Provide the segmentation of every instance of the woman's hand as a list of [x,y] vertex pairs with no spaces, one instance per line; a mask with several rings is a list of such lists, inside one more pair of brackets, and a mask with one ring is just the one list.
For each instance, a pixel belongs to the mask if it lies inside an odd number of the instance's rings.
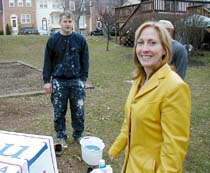
[[109,156],[110,161],[113,161],[114,158],[110,153]]

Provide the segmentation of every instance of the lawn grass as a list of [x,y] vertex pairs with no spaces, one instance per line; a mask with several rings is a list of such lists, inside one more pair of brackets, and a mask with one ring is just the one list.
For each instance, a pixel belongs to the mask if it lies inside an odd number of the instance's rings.
[[[108,160],[107,150],[119,133],[124,116],[124,104],[131,85],[128,81],[131,77],[133,68],[132,53],[132,49],[119,46],[113,43],[110,44],[110,50],[106,52],[106,43],[104,37],[88,37],[89,48],[90,52],[90,70],[89,79],[95,87],[95,89],[87,90],[86,109],[86,134],[97,136],[104,140],[106,146],[104,152],[104,158]],[[190,86],[192,94],[192,106],[191,129],[191,136],[189,148],[185,164],[185,172],[192,173],[210,173],[210,53],[206,52],[204,56],[200,56],[192,57],[192,60],[205,62],[206,66],[189,66],[187,72],[186,81]],[[0,62],[9,61],[15,61],[19,60],[42,69],[44,48],[48,37],[46,36],[0,36]],[[52,124],[47,124],[44,120],[47,116],[42,114],[37,118],[34,128],[20,129],[23,131],[31,133],[36,129],[41,134],[54,134]],[[123,157],[123,152],[119,158],[115,160],[112,164],[115,173],[119,173],[122,165]],[[48,96],[40,96],[41,100],[45,103],[47,102],[43,99],[49,100]],[[46,123],[45,126],[37,127],[38,121]],[[69,135],[71,135],[71,130],[68,131]],[[52,113],[51,110],[48,114]]]

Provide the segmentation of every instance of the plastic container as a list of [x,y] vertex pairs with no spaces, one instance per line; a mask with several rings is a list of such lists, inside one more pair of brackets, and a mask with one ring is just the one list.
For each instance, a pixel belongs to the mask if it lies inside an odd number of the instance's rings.
[[106,167],[106,164],[104,159],[100,159],[99,161],[99,165],[98,168],[101,169]]
[[102,158],[103,154],[103,150],[105,146],[105,145],[101,139],[93,136],[85,136],[87,137],[83,137],[80,141],[81,146],[82,158],[88,165],[95,166],[99,164],[99,162]]
[[113,169],[112,169],[111,165],[106,165],[106,163],[104,159],[100,159],[99,162],[98,168],[96,169],[94,169],[90,172],[93,173],[113,173]]
[[90,172],[93,173],[113,173],[113,170],[111,166],[109,165],[107,165],[103,168],[99,168],[95,169],[92,171]]

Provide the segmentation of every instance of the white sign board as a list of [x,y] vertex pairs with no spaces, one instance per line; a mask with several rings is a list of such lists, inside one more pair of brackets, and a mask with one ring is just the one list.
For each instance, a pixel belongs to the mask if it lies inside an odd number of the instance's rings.
[[0,173],[58,173],[53,141],[52,137],[48,136],[30,135],[32,134],[17,133],[4,131],[0,131]]

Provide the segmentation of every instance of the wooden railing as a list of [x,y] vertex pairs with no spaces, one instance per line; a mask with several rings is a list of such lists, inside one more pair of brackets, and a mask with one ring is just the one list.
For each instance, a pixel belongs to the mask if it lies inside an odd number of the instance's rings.
[[124,21],[128,18],[138,5],[139,4],[136,4],[132,5],[126,6],[115,8],[115,16],[117,16],[117,22],[119,23],[123,22],[124,24]]
[[[199,14],[209,17],[210,17],[210,3],[209,1],[205,1],[179,0],[150,0],[146,1],[143,1],[138,5],[136,7],[127,18],[128,19],[124,19],[124,23],[121,20],[122,24],[119,29],[120,40],[126,38],[126,39],[134,36],[134,33],[137,28],[137,27],[142,21],[145,16],[150,19],[152,19],[157,16],[156,15],[156,14],[161,12],[161,14],[169,15],[186,14],[188,10],[190,12],[188,13],[193,13],[197,10]],[[196,10],[196,5],[197,7],[197,9]]]
[[202,15],[208,17],[210,17],[210,11],[207,7],[206,9],[203,5],[199,5],[197,6],[188,7],[187,9],[187,12],[189,15],[196,14]]
[[135,18],[136,20],[138,15],[139,17],[142,13],[146,13],[154,11],[153,10],[153,1],[145,1],[147,2],[140,3],[133,11],[130,15],[125,21],[123,25],[121,26],[119,31],[121,36],[122,35],[125,33],[129,32],[133,32],[131,27],[135,22],[136,24]]

